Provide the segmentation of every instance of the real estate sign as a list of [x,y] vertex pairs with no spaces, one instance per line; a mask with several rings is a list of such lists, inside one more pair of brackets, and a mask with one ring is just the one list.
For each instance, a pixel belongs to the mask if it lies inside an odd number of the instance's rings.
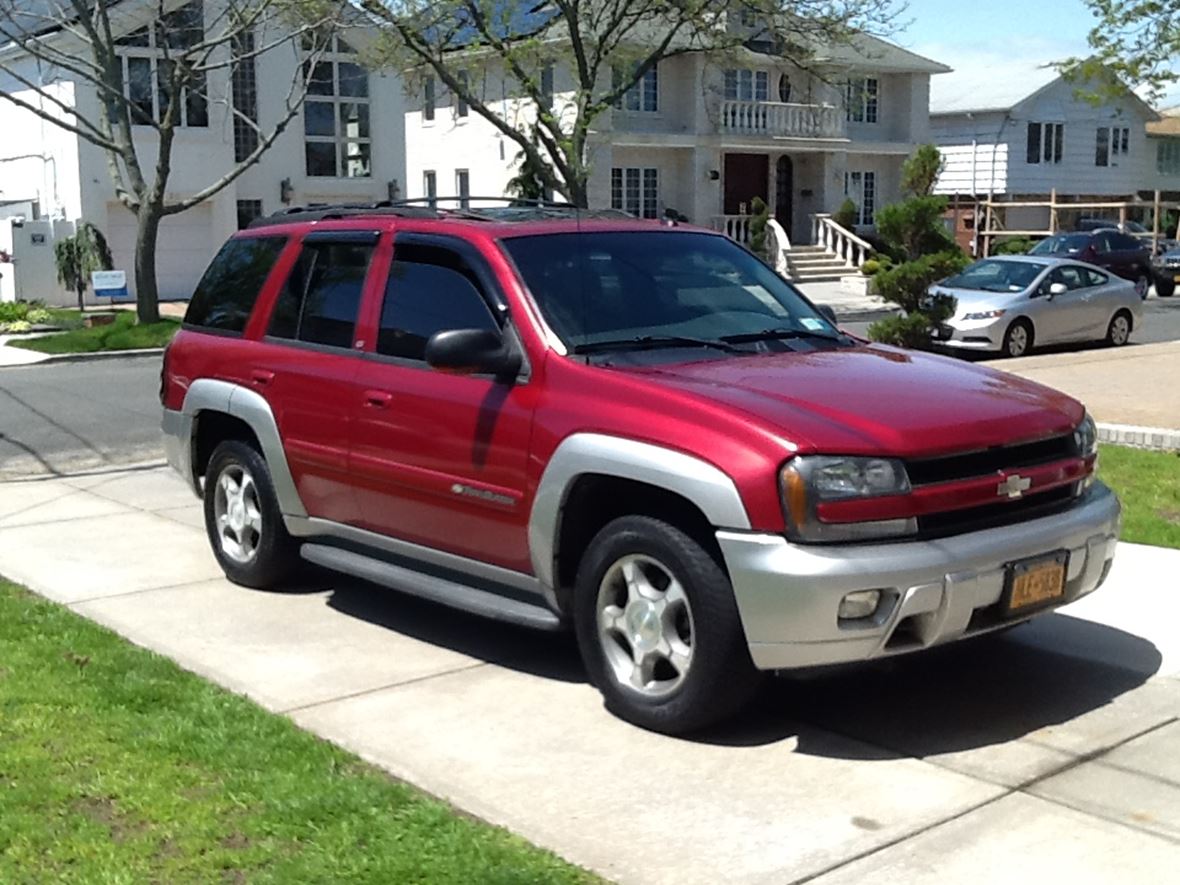
[[107,271],[93,271],[91,283],[96,297],[104,297],[114,299],[126,299],[130,297],[126,285],[126,273],[122,270],[111,270]]

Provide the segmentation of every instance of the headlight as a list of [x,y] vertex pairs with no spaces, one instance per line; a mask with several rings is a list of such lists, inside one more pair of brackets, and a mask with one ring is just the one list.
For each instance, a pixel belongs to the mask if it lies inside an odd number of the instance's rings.
[[1007,312],[1002,309],[964,314],[963,319],[968,321],[975,320],[995,319],[1003,316]]
[[781,488],[789,534],[793,539],[808,542],[827,542],[876,539],[914,534],[918,529],[914,518],[893,518],[852,522],[832,523],[819,521],[817,507],[826,502],[836,502],[907,494],[912,489],[901,461],[876,458],[819,456],[801,456],[788,461],[781,471]]
[[1096,425],[1088,412],[1074,432],[1074,441],[1079,453],[1085,457],[1097,454],[1098,436]]

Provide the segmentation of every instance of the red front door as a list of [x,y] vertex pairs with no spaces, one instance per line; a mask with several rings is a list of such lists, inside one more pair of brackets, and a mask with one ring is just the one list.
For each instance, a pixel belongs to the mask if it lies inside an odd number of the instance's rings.
[[389,536],[526,573],[531,572],[527,539],[526,469],[536,385],[521,381],[449,374],[429,368],[423,357],[425,342],[433,332],[461,328],[492,328],[499,325],[487,291],[491,276],[469,245],[449,244],[449,238],[409,238],[396,238],[393,261],[373,333],[372,351],[360,365],[354,387],[351,469],[364,527]]
[[724,158],[724,214],[729,215],[748,214],[752,212],[751,203],[755,196],[769,203],[769,156],[757,154],[726,154]]

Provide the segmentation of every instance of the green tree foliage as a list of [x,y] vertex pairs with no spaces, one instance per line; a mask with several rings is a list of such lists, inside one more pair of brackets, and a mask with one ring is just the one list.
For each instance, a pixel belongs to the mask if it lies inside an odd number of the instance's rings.
[[848,230],[852,230],[856,225],[859,214],[858,207],[850,198],[846,197],[833,216],[835,223]]
[[1092,53],[1088,58],[1069,58],[1060,67],[1069,77],[1088,83],[1087,92],[1095,86],[1098,98],[1120,97],[1130,87],[1144,87],[1150,99],[1159,99],[1168,85],[1180,81],[1180,72],[1175,63],[1180,56],[1180,0],[1085,0],[1096,21],[1088,36]]
[[751,202],[752,211],[750,225],[750,247],[752,251],[761,256],[766,257],[768,244],[767,229],[770,216],[768,204],[759,197],[755,196]]
[[1027,254],[1034,244],[1032,240],[1026,237],[1011,237],[1001,239],[991,250],[991,254],[999,255]]
[[901,189],[903,193],[914,196],[927,196],[932,194],[937,180],[943,169],[945,162],[940,150],[934,144],[927,144],[919,147],[904,163],[902,169]]
[[92,272],[111,269],[113,265],[112,256],[105,238],[99,229],[89,222],[80,222],[74,235],[57,240],[54,245],[54,255],[58,280],[63,286],[76,292],[79,310],[84,309],[84,296],[89,285]]
[[539,152],[535,151],[529,152],[521,150],[516,153],[517,168],[516,173],[506,184],[506,194],[523,200],[538,201],[546,199],[550,195],[545,181],[552,179],[552,171],[548,168]]
[[897,203],[882,207],[876,214],[877,233],[883,244],[882,253],[897,264],[881,267],[873,277],[877,292],[886,300],[901,308],[903,314],[874,323],[867,332],[873,340],[905,347],[924,349],[930,348],[932,331],[954,313],[953,299],[945,296],[931,296],[928,291],[933,284],[962,269],[967,263],[967,258],[958,247],[946,226],[944,218],[948,202],[946,198],[919,192],[927,181],[932,186],[938,170],[927,147],[923,146],[905,164],[903,177],[910,191],[917,194]]

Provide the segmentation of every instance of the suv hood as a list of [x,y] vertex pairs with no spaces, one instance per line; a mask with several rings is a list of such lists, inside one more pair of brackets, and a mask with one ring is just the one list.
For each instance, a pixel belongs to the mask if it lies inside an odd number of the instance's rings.
[[944,357],[874,345],[834,350],[771,354],[621,370],[732,407],[757,420],[798,451],[834,454],[873,454],[918,457],[997,446],[1069,432],[1082,420],[1084,410],[1080,403],[1061,393],[1018,377]]

